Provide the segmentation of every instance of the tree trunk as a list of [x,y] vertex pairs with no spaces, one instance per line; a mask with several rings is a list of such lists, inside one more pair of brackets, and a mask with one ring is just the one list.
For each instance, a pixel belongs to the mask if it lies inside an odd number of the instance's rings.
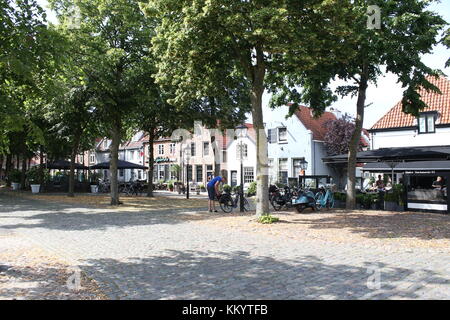
[[44,173],[43,156],[44,158],[43,152],[43,148],[44,147],[40,146],[39,157],[39,182],[42,186],[44,183]]
[[148,148],[149,160],[148,183],[147,197],[152,197],[154,196],[153,191],[154,187],[153,183],[154,167],[154,139],[155,139],[154,135],[154,131],[153,129],[149,131],[149,144]]
[[257,155],[256,178],[257,183],[256,202],[256,215],[259,216],[269,213],[268,184],[268,153],[267,138],[265,134],[262,107],[262,97],[264,90],[264,85],[265,69],[263,53],[261,49],[257,48],[256,50],[257,58],[256,64],[253,68],[253,78],[251,98],[253,125],[257,136]]
[[11,170],[12,164],[12,156],[11,154],[7,154],[6,157],[5,170],[5,174],[7,182],[7,187],[9,187],[11,186],[11,182],[8,176]]
[[24,153],[22,157],[22,161],[21,176],[21,189],[24,190],[25,190],[26,175],[27,165],[27,159],[25,153]]
[[355,122],[355,129],[349,144],[348,163],[347,172],[348,176],[347,183],[347,188],[346,209],[350,210],[354,210],[356,205],[356,158],[361,137],[361,133],[364,119],[364,112],[366,96],[366,92],[368,84],[368,65],[364,64],[362,67],[361,74],[359,82],[358,97],[357,102],[357,112]]
[[120,203],[119,199],[118,184],[118,152],[120,141],[120,121],[117,119],[113,125],[112,132],[112,141],[110,149],[111,154],[110,169],[110,177],[111,199],[111,205],[119,205]]
[[80,139],[80,134],[76,133],[78,134],[75,134],[74,144],[73,144],[70,162],[70,166],[69,183],[68,197],[74,197],[75,179],[75,166],[76,156],[78,152],[79,145]]
[[4,155],[2,155],[4,154],[0,155],[0,180],[2,180],[3,174],[3,169]]

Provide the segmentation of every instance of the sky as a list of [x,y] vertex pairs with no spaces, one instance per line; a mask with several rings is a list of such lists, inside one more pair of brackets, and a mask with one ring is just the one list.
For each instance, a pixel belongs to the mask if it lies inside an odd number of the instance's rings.
[[[364,128],[369,128],[394,106],[397,102],[401,100],[402,94],[402,88],[397,82],[397,78],[392,74],[388,73],[384,73],[384,75],[378,79],[377,85],[370,83],[367,93],[366,105],[370,105],[365,110]],[[432,53],[424,56],[423,60],[429,67],[442,70],[446,76],[450,76],[450,68],[445,68],[445,63],[450,56],[450,50],[442,45],[434,46]],[[354,116],[356,112],[356,97],[352,98],[350,97],[340,98],[331,107]],[[450,0],[441,0],[441,2],[431,5],[429,9],[440,14],[446,21],[450,23]],[[38,4],[47,9],[48,20],[51,22],[56,22],[55,14],[47,8],[47,0],[38,0]],[[270,95],[265,94],[263,98],[263,107],[266,108],[270,99]],[[332,90],[341,85],[346,83],[342,81],[335,81],[331,84]],[[251,123],[251,117],[247,120]]]

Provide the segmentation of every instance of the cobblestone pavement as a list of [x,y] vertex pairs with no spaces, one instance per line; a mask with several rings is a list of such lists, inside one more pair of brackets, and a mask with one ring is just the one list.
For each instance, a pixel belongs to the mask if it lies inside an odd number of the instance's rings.
[[430,248],[414,248],[373,246],[367,247],[362,243],[341,243],[325,242],[307,238],[301,240],[250,232],[218,225],[212,226],[201,222],[209,217],[192,210],[175,209],[155,211],[117,211],[107,208],[92,208],[81,205],[56,203],[0,196],[0,232],[14,232],[33,241],[48,250],[67,260],[76,261],[84,272],[99,282],[102,290],[112,299],[450,299],[449,255],[447,250]]
[[76,300],[108,299],[100,290],[97,283],[66,261],[60,259],[50,252],[33,243],[30,239],[26,238],[8,230],[0,229],[0,300],[58,299],[78,299]]

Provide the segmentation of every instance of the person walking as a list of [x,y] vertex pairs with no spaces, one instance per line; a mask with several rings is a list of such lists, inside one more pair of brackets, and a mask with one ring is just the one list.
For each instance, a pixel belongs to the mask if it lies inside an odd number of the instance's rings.
[[208,198],[208,202],[209,212],[218,212],[215,208],[215,202],[216,196],[220,195],[219,187],[221,182],[225,183],[226,179],[224,177],[218,176],[213,178],[207,183]]

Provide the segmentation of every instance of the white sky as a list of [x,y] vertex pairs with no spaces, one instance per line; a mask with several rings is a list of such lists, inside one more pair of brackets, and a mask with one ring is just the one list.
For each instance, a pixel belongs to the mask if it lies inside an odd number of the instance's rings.
[[[365,128],[369,128],[401,99],[402,93],[401,87],[397,82],[396,77],[392,74],[384,74],[384,77],[380,77],[377,86],[372,84],[368,87],[366,104],[373,104],[366,108],[364,126]],[[432,54],[424,56],[423,61],[429,66],[436,69],[440,69],[448,76],[450,76],[450,68],[445,68],[445,63],[450,56],[450,50],[442,45],[438,45],[433,50]],[[332,106],[342,111],[354,115],[356,110],[356,98],[345,97],[338,100]],[[440,3],[430,6],[431,10],[439,13],[446,21],[450,21],[450,0],[442,0]],[[47,7],[47,0],[38,0],[38,4],[47,9],[48,19],[51,22],[56,22],[56,16]],[[266,107],[271,96],[265,94],[263,100],[263,106]],[[343,84],[343,81],[335,81],[332,85],[332,89]],[[249,122],[252,121],[250,116]]]

